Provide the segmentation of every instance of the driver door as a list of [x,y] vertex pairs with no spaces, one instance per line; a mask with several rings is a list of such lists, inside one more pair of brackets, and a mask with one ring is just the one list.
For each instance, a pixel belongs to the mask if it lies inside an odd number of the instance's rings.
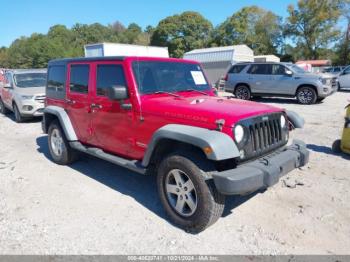
[[347,67],[339,77],[339,83],[342,88],[348,88],[346,89],[350,88],[350,66],[348,67]]

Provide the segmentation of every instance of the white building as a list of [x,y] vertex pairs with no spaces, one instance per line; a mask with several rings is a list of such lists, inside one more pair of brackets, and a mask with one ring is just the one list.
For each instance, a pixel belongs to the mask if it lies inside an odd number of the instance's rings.
[[88,44],[84,46],[85,56],[86,57],[112,56],[133,56],[154,57],[169,57],[168,48],[166,47],[145,46],[137,45],[126,44],[114,43],[97,43],[95,44]]
[[254,56],[254,62],[280,62],[280,58],[274,55],[257,55],[259,56]]
[[196,49],[191,51],[184,54],[184,59],[194,60],[201,63],[211,84],[215,85],[224,77],[231,65],[240,62],[254,62],[254,55],[252,49],[245,45],[233,45],[235,46],[217,47],[201,49]]

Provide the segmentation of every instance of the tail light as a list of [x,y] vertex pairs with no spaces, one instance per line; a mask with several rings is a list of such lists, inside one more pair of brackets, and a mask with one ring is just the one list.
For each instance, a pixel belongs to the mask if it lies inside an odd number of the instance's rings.
[[224,78],[225,81],[229,80],[228,79],[228,74],[226,74]]

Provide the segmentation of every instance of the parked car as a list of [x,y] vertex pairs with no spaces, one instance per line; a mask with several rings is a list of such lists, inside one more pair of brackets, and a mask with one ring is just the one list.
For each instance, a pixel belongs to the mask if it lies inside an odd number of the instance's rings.
[[339,74],[338,79],[338,88],[339,90],[344,89],[350,89],[350,66],[348,66]]
[[345,67],[343,66],[335,66],[333,67],[328,67],[323,69],[322,72],[324,73],[328,73],[332,74],[337,75],[341,73]]
[[318,101],[321,101],[333,93],[337,90],[337,77],[327,74],[322,75],[309,73],[296,65],[292,64],[271,62],[272,63],[239,63],[232,66],[228,72],[226,79],[226,84],[225,88],[227,92],[231,92],[238,98],[248,100],[255,96],[268,96],[291,97],[296,97],[299,103],[304,104],[312,104]]
[[14,111],[16,122],[21,122],[25,119],[44,115],[43,114],[45,96],[46,74],[46,69],[20,69],[16,70],[7,70],[5,73],[5,82],[0,89],[0,111],[2,114],[6,114],[10,111]]
[[53,160],[57,164],[68,165],[77,159],[77,152],[84,152],[143,174],[157,173],[157,185],[160,198],[166,212],[174,223],[187,230],[194,232],[200,232],[215,222],[223,212],[225,195],[242,195],[271,186],[277,182],[281,176],[307,163],[309,154],[304,143],[300,141],[293,141],[287,146],[291,127],[302,127],[304,121],[297,114],[267,105],[234,99],[217,97],[204,74],[200,65],[196,61],[166,58],[128,57],[105,57],[99,58],[65,59],[50,61],[48,66],[47,97],[42,126],[44,132],[48,134],[48,147]]

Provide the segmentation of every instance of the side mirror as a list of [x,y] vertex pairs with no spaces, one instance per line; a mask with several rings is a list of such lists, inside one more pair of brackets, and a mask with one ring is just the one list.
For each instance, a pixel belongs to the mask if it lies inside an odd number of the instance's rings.
[[107,94],[108,98],[112,100],[124,100],[124,99],[128,98],[128,94],[127,89],[125,86],[113,86],[112,88],[108,89]]
[[286,76],[290,76],[290,78],[293,74],[293,72],[289,70],[286,70],[285,73]]

